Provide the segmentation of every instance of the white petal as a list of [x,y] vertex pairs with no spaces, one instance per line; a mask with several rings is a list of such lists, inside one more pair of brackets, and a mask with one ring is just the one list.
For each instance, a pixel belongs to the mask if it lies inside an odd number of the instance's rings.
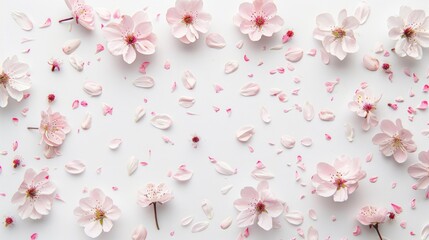
[[354,140],[354,128],[349,124],[347,123],[344,125],[345,129],[345,134],[347,138],[348,141],[351,142]]
[[134,156],[132,156],[129,160],[127,166],[127,171],[129,176],[130,176],[137,170],[138,166],[138,161],[136,157]]
[[190,224],[193,220],[193,217],[192,216],[188,216],[186,217],[181,220],[181,224],[182,226],[186,226]]
[[86,113],[85,117],[82,123],[81,122],[81,127],[83,130],[87,130],[91,128],[92,122],[92,117],[90,113],[88,113],[90,112]]
[[251,82],[245,85],[241,88],[240,93],[243,96],[253,96],[257,95],[260,89],[259,85]]
[[225,47],[226,45],[225,39],[219,34],[215,33],[211,33],[207,35],[205,41],[207,45],[208,46],[212,48],[216,48],[220,49]]
[[424,240],[428,240],[429,238],[429,224],[428,224],[424,226],[421,232],[421,239]]
[[33,24],[30,19],[29,19],[25,13],[14,11],[16,12],[12,12],[11,15],[17,24],[24,30],[29,31],[33,29]]
[[264,106],[263,108],[262,106],[260,115],[262,120],[262,121],[266,123],[270,123],[271,121],[271,116],[268,112],[268,111]]
[[305,138],[301,140],[301,144],[306,147],[310,147],[312,144],[313,143],[311,138],[307,137],[308,138]]
[[180,106],[185,107],[183,108],[188,108],[192,107],[195,103],[195,99],[192,97],[183,96],[181,97],[180,97],[178,101]]
[[182,165],[174,175],[172,176],[173,178],[174,179],[181,182],[189,181],[192,177],[193,176],[193,172],[190,170],[186,169],[186,166]]
[[89,81],[84,84],[83,89],[85,92],[91,96],[98,96],[102,94],[102,89],[103,91],[101,84],[95,82]]
[[227,185],[221,188],[220,192],[224,195],[226,195],[233,187],[233,185],[229,185],[231,184]]
[[286,135],[281,137],[281,143],[285,148],[290,149],[294,147],[296,142],[294,138],[291,136]]
[[97,7],[96,12],[101,19],[107,21],[109,21],[111,18],[111,13],[108,9],[104,8],[98,8]]
[[135,111],[134,117],[134,121],[137,122],[143,117],[144,117],[144,116],[146,112],[143,106],[138,106]]
[[363,59],[363,63],[365,68],[371,71],[377,71],[379,68],[379,60],[377,58],[367,55],[365,55]]
[[166,129],[170,128],[173,123],[173,122],[170,116],[168,115],[162,114],[161,114],[154,116],[151,120],[151,124],[155,127],[159,129],[165,130]]
[[73,68],[80,72],[83,71],[85,63],[83,59],[81,57],[74,55],[72,56],[70,56],[69,61]]
[[257,168],[251,172],[251,176],[257,180],[260,181],[272,179],[274,178],[274,174],[266,169],[267,168],[259,169]]
[[358,6],[355,11],[354,16],[359,22],[361,25],[365,23],[367,20],[369,16],[370,12],[370,8],[367,2],[361,2]]
[[302,224],[304,220],[304,217],[302,213],[297,211],[291,211],[284,214],[284,216],[285,220],[289,223],[293,225],[298,226]]
[[80,39],[70,39],[72,40],[67,40],[64,44],[62,49],[64,53],[68,55],[75,51],[80,45],[81,41]]
[[203,231],[208,228],[209,224],[209,221],[200,221],[202,222],[198,222],[193,225],[191,229],[192,233],[195,233]]
[[237,61],[230,60],[232,61],[229,61],[225,64],[224,71],[226,74],[229,74],[236,71],[238,69],[239,65]]
[[139,225],[134,231],[132,236],[132,240],[145,240],[147,236],[147,232],[146,227],[145,229],[143,225]]
[[148,76],[143,76],[134,80],[133,84],[135,85],[133,86],[144,88],[152,88],[154,85],[154,81],[152,77]]
[[196,79],[193,74],[189,71],[185,71],[182,77],[182,81],[186,89],[191,90],[195,87],[196,81]]
[[317,215],[315,210],[314,209],[310,209],[309,212],[309,216],[312,220],[316,221],[317,219]]
[[228,163],[221,161],[215,163],[215,168],[217,172],[223,175],[233,175],[237,173],[237,170],[232,168]]
[[221,228],[225,230],[225,229],[229,228],[232,223],[232,217],[228,217],[222,221],[220,225]]
[[67,163],[66,163],[65,167],[65,171],[71,174],[76,175],[84,172],[86,168],[85,164],[82,162],[78,160],[74,160]]
[[122,141],[121,139],[114,139],[112,140],[111,140],[109,144],[109,148],[112,150],[116,150],[121,145]]
[[308,102],[306,102],[303,108],[303,112],[304,118],[306,121],[312,121],[312,120],[314,117],[314,109],[312,105]]
[[319,239],[319,235],[318,231],[311,226],[308,230],[307,237],[308,240],[317,240]]
[[286,60],[287,60],[291,62],[297,62],[301,60],[303,56],[303,49],[299,48],[291,48],[286,51],[285,56]]
[[332,112],[328,110],[323,110],[319,112],[319,118],[324,121],[333,121],[335,118],[335,114]]
[[255,133],[254,130],[253,126],[247,126],[240,128],[236,133],[236,137],[238,141],[242,142],[246,142],[250,140]]
[[213,217],[214,216],[212,204],[208,201],[210,200],[204,199],[202,202],[201,206],[203,210],[203,211],[208,219],[211,220]]

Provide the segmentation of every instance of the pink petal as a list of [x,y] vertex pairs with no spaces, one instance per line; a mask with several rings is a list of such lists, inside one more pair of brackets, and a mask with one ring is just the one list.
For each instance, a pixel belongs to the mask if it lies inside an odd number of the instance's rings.
[[359,22],[361,25],[365,23],[367,20],[369,16],[370,12],[370,8],[367,2],[361,2],[358,6],[355,11],[354,16]]
[[49,18],[44,22],[45,23],[38,28],[45,28],[50,26],[51,24],[51,19]]
[[67,163],[66,163],[65,167],[65,171],[71,174],[75,175],[80,174],[85,171],[86,167],[84,163],[78,160],[74,160]]
[[251,82],[245,85],[241,88],[240,93],[243,96],[254,96],[258,94],[260,89],[259,85],[256,83]]
[[319,240],[319,235],[318,231],[311,226],[308,230],[307,236],[307,240]]
[[211,33],[207,35],[205,41],[208,47],[220,49],[225,47],[226,45],[225,39],[219,34],[217,33]]
[[147,88],[145,89],[152,88],[155,84],[155,83],[152,77],[146,75],[141,77],[140,77],[134,80],[133,85],[134,83],[134,86],[142,88]]
[[250,140],[255,133],[254,130],[253,126],[247,126],[240,128],[236,133],[236,138],[241,142],[246,142]]
[[396,213],[397,214],[403,213],[401,212],[403,211],[402,207],[401,207],[398,205],[391,203],[391,205]]
[[285,56],[286,60],[290,61],[291,62],[297,62],[301,60],[303,56],[303,50],[300,48],[291,48],[286,51]]
[[303,110],[304,119],[307,121],[312,121],[312,120],[314,117],[314,109],[312,105],[308,102],[307,101],[304,105]]
[[185,71],[183,75],[182,76],[182,80],[183,84],[186,89],[191,90],[195,87],[196,81],[196,79],[193,74],[189,71]]
[[171,127],[173,123],[173,122],[170,116],[165,114],[161,114],[154,116],[151,120],[151,124],[155,127],[159,129],[165,130]]
[[24,30],[27,31],[29,31],[33,29],[33,24],[26,14],[21,12],[12,12],[11,15],[14,20],[18,25],[20,27]]

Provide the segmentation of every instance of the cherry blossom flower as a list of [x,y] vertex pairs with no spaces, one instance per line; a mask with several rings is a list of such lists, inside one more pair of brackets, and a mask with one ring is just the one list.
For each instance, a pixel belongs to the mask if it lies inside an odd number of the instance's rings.
[[81,25],[85,28],[89,30],[93,30],[94,28],[94,24],[95,20],[93,8],[91,6],[87,5],[86,4],[84,0],[65,0],[66,3],[72,14],[72,17],[60,20],[59,23],[66,21],[75,19],[76,23]]
[[31,83],[28,72],[29,68],[27,64],[19,62],[17,57],[13,56],[6,59],[3,63],[2,67],[0,67],[0,107],[3,108],[7,106],[9,96],[19,102],[23,99],[24,95],[23,91],[27,90],[31,87]]
[[366,90],[360,90],[356,92],[353,101],[348,104],[348,106],[351,111],[356,113],[359,117],[364,118],[362,125],[362,130],[368,131],[372,127],[377,126],[378,120],[374,112],[375,112],[377,103],[380,101],[381,97],[374,97],[369,90],[365,89]]
[[334,202],[342,202],[348,200],[348,194],[352,194],[359,186],[358,182],[366,177],[366,172],[362,171],[361,168],[359,159],[357,158],[352,159],[344,155],[337,158],[332,165],[322,162],[317,164],[317,174],[312,176],[312,182],[316,189],[317,194],[324,197],[328,197],[333,196]]
[[386,156],[393,156],[394,160],[399,163],[402,163],[406,161],[408,156],[407,153],[411,153],[416,151],[417,147],[412,138],[413,134],[408,130],[403,128],[401,120],[397,118],[396,124],[389,120],[383,120],[380,125],[382,133],[379,133],[374,136],[372,140],[374,144],[379,145],[380,151]]
[[62,61],[58,59],[54,58],[50,58],[52,59],[49,59],[48,63],[51,67],[51,71],[54,72],[56,70],[60,71],[60,66],[62,63]]
[[54,184],[50,182],[48,172],[44,171],[37,173],[31,168],[25,172],[24,179],[20,186],[18,190],[13,196],[11,200],[13,204],[18,204],[19,206],[18,210],[19,216],[23,219],[29,218],[32,219],[40,219],[43,215],[48,215],[51,209],[52,204],[55,197],[55,192],[56,188]]
[[378,208],[371,206],[364,206],[360,211],[359,216],[358,214],[357,219],[362,225],[366,225],[376,230],[380,240],[383,240],[379,230],[379,224],[383,223],[387,220],[386,219],[389,214],[386,208]]
[[425,189],[429,194],[429,151],[423,151],[419,153],[419,162],[412,165],[408,168],[408,172],[410,176],[416,179],[418,179],[416,186],[417,189]]
[[111,54],[117,56],[122,55],[125,62],[129,64],[133,63],[136,58],[136,51],[144,55],[152,55],[155,51],[156,35],[152,33],[152,24],[150,21],[147,13],[143,11],[140,11],[135,13],[132,17],[124,14],[120,23],[110,23],[103,28],[103,33],[108,42],[107,46]]
[[253,3],[245,2],[239,5],[239,13],[234,16],[234,24],[239,27],[241,32],[248,35],[251,41],[259,41],[263,35],[264,36],[271,37],[275,33],[280,31],[284,23],[283,19],[277,15],[277,8],[273,0],[253,0]]
[[102,190],[96,188],[89,192],[89,197],[82,198],[79,202],[79,207],[75,208],[74,215],[78,217],[78,223],[84,227],[84,231],[89,237],[94,238],[98,237],[102,232],[108,232],[112,229],[113,225],[113,221],[118,220],[121,214],[121,210],[115,205],[113,203],[112,199],[104,194]]
[[145,188],[141,189],[138,193],[138,204],[142,207],[148,207],[149,205],[153,205],[154,211],[155,220],[157,228],[159,231],[159,227],[157,215],[157,204],[163,204],[173,199],[174,198],[172,194],[170,189],[163,183],[162,183],[157,186],[151,183],[148,183]]
[[399,16],[392,16],[388,18],[389,37],[392,39],[397,41],[394,48],[397,55],[401,57],[409,56],[416,59],[421,59],[423,54],[422,48],[429,48],[429,17],[424,14],[426,13],[422,10],[413,10],[409,7],[403,5],[400,9]]
[[263,229],[267,231],[273,229],[273,219],[281,215],[284,208],[282,203],[276,198],[274,196],[269,189],[269,185],[267,181],[263,181],[258,184],[257,189],[255,189],[252,187],[246,187],[241,190],[241,198],[234,201],[234,205],[236,209],[240,212],[237,217],[237,221],[238,227],[247,227],[253,225],[258,218],[258,225]]
[[175,7],[169,8],[166,15],[166,19],[171,27],[171,33],[183,43],[188,44],[195,42],[199,37],[199,32],[207,34],[211,20],[211,15],[202,11],[203,5],[203,0],[176,0]]
[[358,20],[353,16],[347,16],[347,11],[344,9],[339,12],[338,18],[338,25],[335,21],[332,15],[328,13],[324,13],[317,16],[316,19],[317,28],[314,30],[313,35],[314,38],[321,41],[324,48],[327,52],[336,57],[340,60],[342,60],[346,57],[347,53],[353,53],[357,52],[359,48],[355,37],[354,32],[360,25]]

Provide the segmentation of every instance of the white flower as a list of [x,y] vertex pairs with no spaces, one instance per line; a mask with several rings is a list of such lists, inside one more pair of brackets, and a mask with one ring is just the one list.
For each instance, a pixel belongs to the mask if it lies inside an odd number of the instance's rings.
[[336,56],[339,60],[343,60],[346,57],[347,53],[353,53],[357,52],[359,48],[356,42],[353,30],[357,29],[359,25],[359,21],[353,16],[347,16],[347,12],[344,8],[338,15],[338,23],[337,25],[332,15],[328,13],[324,13],[317,16],[316,19],[317,28],[313,31],[313,37],[318,40],[322,41],[322,44],[325,50],[332,55]]
[[409,56],[416,59],[422,59],[422,48],[429,48],[429,17],[425,16],[425,12],[422,10],[413,10],[405,5],[400,8],[399,16],[393,16],[389,17],[388,21],[389,33],[389,37],[394,40],[397,40],[395,47],[395,53],[401,57]]
[[18,62],[18,57],[14,56],[6,59],[3,64],[0,68],[0,107],[5,108],[8,103],[8,98],[9,96],[19,102],[23,99],[23,91],[28,90],[31,86],[31,84],[28,73],[29,67],[27,64]]

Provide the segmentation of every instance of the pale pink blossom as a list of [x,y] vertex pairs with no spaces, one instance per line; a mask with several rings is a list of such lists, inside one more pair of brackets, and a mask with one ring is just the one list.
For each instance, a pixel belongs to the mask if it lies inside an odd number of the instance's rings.
[[17,57],[13,56],[6,59],[3,64],[0,68],[0,107],[5,108],[7,105],[9,96],[19,102],[23,99],[24,95],[24,91],[29,89],[31,86],[31,82],[29,76],[29,67],[27,64],[19,62]]
[[399,163],[403,163],[407,160],[408,154],[416,151],[417,147],[412,138],[413,134],[408,130],[403,128],[401,120],[397,118],[396,124],[389,120],[383,120],[380,125],[382,133],[379,133],[374,136],[372,140],[374,144],[379,145],[380,151],[386,156],[393,156],[394,160]]
[[39,131],[42,136],[41,142],[46,144],[44,148],[46,158],[51,158],[59,154],[59,148],[63,143],[65,139],[67,134],[70,132],[70,128],[64,116],[57,112],[52,113],[52,111],[50,108],[45,112],[41,112],[42,119],[40,124]]
[[427,192],[429,192],[429,151],[423,151],[419,153],[419,162],[412,165],[408,168],[408,172],[410,176],[416,179],[418,179],[417,181],[416,188],[419,189],[426,189]]
[[377,116],[375,114],[376,107],[382,96],[374,97],[371,92],[367,89],[363,90],[356,91],[353,101],[349,102],[348,106],[351,111],[356,113],[360,117],[365,119],[362,123],[362,130],[368,131],[372,127],[377,126],[378,122]]
[[269,185],[267,181],[263,181],[258,184],[257,189],[250,187],[246,187],[241,190],[241,198],[234,201],[234,205],[236,209],[240,212],[237,217],[237,223],[238,227],[247,227],[253,225],[258,218],[258,225],[263,229],[267,231],[273,228],[274,217],[275,218],[281,215],[284,209],[282,202],[273,195],[269,189]]
[[104,194],[102,190],[96,188],[89,192],[89,197],[82,198],[79,202],[79,207],[75,208],[74,215],[78,217],[78,224],[83,227],[85,232],[88,237],[94,238],[98,237],[102,232],[108,232],[112,229],[113,225],[113,221],[118,220],[121,214],[121,210],[115,205],[113,203],[112,199]]
[[163,204],[173,199],[174,198],[172,193],[170,189],[163,183],[162,183],[158,185],[157,186],[151,183],[148,183],[145,188],[141,189],[138,193],[138,204],[142,207],[148,207],[149,205],[153,205],[154,209],[155,220],[158,231],[159,230],[159,226],[157,216],[157,204]]
[[56,188],[54,184],[50,182],[48,173],[45,171],[41,171],[40,173],[36,173],[33,169],[30,168],[25,172],[24,179],[20,186],[18,190],[13,196],[11,200],[13,204],[18,204],[19,206],[18,210],[19,216],[23,219],[29,218],[32,219],[39,219],[43,216],[49,214],[51,209],[52,204],[55,197],[55,192]]
[[377,232],[378,236],[380,240],[384,240],[383,239],[379,230],[379,224],[383,223],[386,221],[387,217],[389,214],[386,208],[378,208],[371,206],[364,206],[360,211],[358,217],[357,215],[357,220],[363,225],[369,226],[370,228],[374,228]]
[[409,7],[403,5],[400,9],[399,16],[392,16],[388,18],[389,37],[392,39],[397,41],[395,45],[395,53],[401,57],[409,56],[416,59],[421,59],[423,54],[422,48],[429,48],[429,17],[425,15],[425,10],[413,10]]
[[344,9],[339,12],[338,18],[338,23],[336,23],[332,15],[328,13],[324,13],[317,16],[316,19],[317,28],[314,30],[313,35],[314,38],[321,41],[324,48],[327,52],[336,57],[340,60],[342,60],[346,57],[347,53],[353,53],[357,52],[359,48],[355,37],[354,32],[360,25],[358,20],[353,16],[347,16],[347,11]]
[[152,24],[150,21],[147,13],[143,11],[140,11],[135,13],[132,17],[124,14],[120,23],[110,23],[103,28],[103,33],[108,42],[107,47],[111,54],[117,56],[122,55],[125,62],[129,64],[133,63],[135,60],[138,52],[144,55],[152,55],[155,51],[156,35],[152,31]]
[[360,162],[358,158],[352,159],[346,156],[337,157],[332,165],[323,162],[317,163],[317,174],[312,176],[312,182],[315,188],[318,195],[325,197],[329,197],[333,196],[333,200],[336,202],[342,202],[348,200],[348,195],[353,193],[357,189],[359,185],[359,181],[366,177],[366,172],[361,169]]
[[171,33],[182,42],[186,44],[192,43],[199,39],[199,32],[207,34],[211,20],[211,15],[207,13],[202,11],[203,7],[203,0],[176,0],[175,7],[169,8],[166,15],[166,19],[171,27]]
[[234,24],[240,28],[240,30],[243,34],[247,34],[252,41],[259,41],[263,35],[264,36],[271,37],[275,33],[280,31],[284,23],[283,19],[277,15],[277,8],[273,0],[253,0],[253,3],[245,2],[239,5],[239,13],[234,16]]
[[75,19],[76,23],[81,25],[85,28],[89,30],[93,30],[94,28],[94,24],[95,20],[93,8],[90,6],[86,4],[84,0],[65,0],[66,3],[72,14],[71,18],[64,19],[59,21],[61,24],[61,22],[70,20]]

